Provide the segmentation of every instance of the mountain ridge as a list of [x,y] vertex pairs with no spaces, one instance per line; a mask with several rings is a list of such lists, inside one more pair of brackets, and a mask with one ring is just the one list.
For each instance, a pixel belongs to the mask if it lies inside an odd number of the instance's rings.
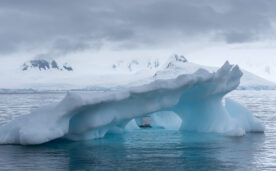
[[49,70],[53,69],[61,71],[73,71],[73,68],[66,63],[65,63],[59,67],[59,64],[54,60],[38,59],[35,59],[25,62],[24,63],[21,68],[22,68],[22,71],[26,71],[30,69],[38,69],[39,71],[44,70]]
[[[190,74],[195,72],[199,69],[204,69],[212,73],[216,71],[219,68],[196,64],[189,61],[182,55],[175,54],[171,56],[165,61],[158,58],[148,60],[136,59],[113,61],[108,61],[108,63],[102,63],[102,65],[98,65],[98,68],[90,67],[83,71],[82,66],[78,68],[76,63],[72,62],[77,68],[73,70],[73,67],[67,65],[69,64],[60,66],[55,60],[42,60],[24,63],[23,66],[32,63],[31,67],[28,65],[28,69],[24,71],[24,67],[16,71],[14,75],[6,76],[5,86],[0,87],[0,93],[31,92],[50,91],[48,90],[59,91],[65,91],[69,90],[72,91],[91,90],[96,91],[101,90],[105,91],[109,89],[123,88],[124,86],[129,85],[135,86],[137,85],[144,84],[153,80],[160,79],[172,78],[176,77],[180,74]],[[244,74],[241,80],[240,86],[237,88],[242,90],[246,89],[259,90],[276,90],[276,84],[260,77],[245,70],[242,70]],[[60,72],[60,68],[65,66],[72,67],[72,70],[63,69],[64,72]],[[105,64],[106,68],[102,67]]]

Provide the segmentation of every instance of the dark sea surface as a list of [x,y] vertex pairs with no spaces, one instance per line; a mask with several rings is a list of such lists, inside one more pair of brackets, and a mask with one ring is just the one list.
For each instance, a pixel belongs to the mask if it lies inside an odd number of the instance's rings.
[[[251,91],[235,91],[228,95],[228,96],[244,105],[258,117],[264,124],[266,129],[264,133],[249,133],[241,137],[229,137],[218,134],[213,134],[177,131],[158,129],[145,129],[129,131],[122,134],[107,134],[104,138],[78,142],[63,141],[59,140],[41,145],[31,146],[9,145],[0,145],[0,170],[68,170],[250,170],[276,170],[276,91]],[[17,117],[28,113],[37,108],[60,101],[66,95],[61,93],[57,94],[0,94],[0,124],[3,124]]]

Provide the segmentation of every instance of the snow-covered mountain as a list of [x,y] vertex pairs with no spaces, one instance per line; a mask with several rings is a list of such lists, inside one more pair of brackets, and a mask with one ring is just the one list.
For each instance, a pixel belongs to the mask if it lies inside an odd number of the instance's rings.
[[[206,66],[193,63],[188,61],[184,56],[175,54],[169,57],[167,61],[161,63],[158,59],[154,61],[148,62],[149,64],[142,62],[138,60],[133,60],[128,62],[124,61],[120,61],[113,65],[114,71],[122,71],[126,73],[134,74],[136,76],[145,75],[145,80],[149,81],[152,79],[161,79],[174,78],[181,74],[191,74],[195,72],[201,68],[205,69],[211,72],[215,72],[218,68],[216,67]],[[246,89],[263,90],[267,90],[276,89],[276,84],[258,76],[245,70],[242,70],[243,74],[240,85],[237,89]],[[141,83],[141,80],[133,80],[134,84]]]
[[159,68],[160,67],[160,63],[159,59],[150,60],[146,61],[140,61],[136,59],[132,59],[134,60],[126,61],[120,60],[112,64],[112,70],[117,71],[128,72],[133,73],[138,72],[142,70],[155,70]]
[[[38,91],[46,91],[50,90],[54,91],[59,90],[99,90],[116,89],[122,87],[131,85],[135,86],[147,83],[157,79],[161,79],[174,78],[181,74],[191,74],[202,68],[207,70],[210,72],[215,72],[219,68],[206,66],[193,63],[188,60],[183,56],[179,55],[172,55],[166,60],[157,58],[145,59],[146,58],[128,59],[111,60],[95,63],[90,63],[85,66],[76,64],[73,60],[69,62],[74,64],[74,69],[67,64],[61,65],[58,63],[63,63],[62,61],[48,60],[43,59],[37,60],[32,60],[24,63],[18,70],[12,71],[3,70],[2,75],[2,79],[0,87],[0,93],[11,92],[9,89],[21,92]],[[276,90],[276,86],[275,84],[249,72],[242,69],[243,74],[240,85],[237,89],[272,90],[270,89]]]
[[[188,60],[182,61],[177,60],[179,59],[178,55],[174,55],[169,58],[168,61],[161,66],[160,70],[155,73],[153,77],[156,79],[172,78],[176,77],[181,74],[190,74],[196,72],[198,69],[202,68],[207,70],[211,72],[215,72],[218,68],[217,67],[213,67],[201,65],[190,62],[186,61]],[[261,90],[276,89],[276,84],[247,71],[246,70],[242,70],[243,74],[240,85],[237,89],[248,89]]]
[[22,71],[30,70],[31,69],[35,69],[40,71],[43,70],[51,70],[68,71],[73,71],[73,68],[66,63],[60,66],[59,65],[55,60],[36,59],[35,59],[24,63],[22,66]]

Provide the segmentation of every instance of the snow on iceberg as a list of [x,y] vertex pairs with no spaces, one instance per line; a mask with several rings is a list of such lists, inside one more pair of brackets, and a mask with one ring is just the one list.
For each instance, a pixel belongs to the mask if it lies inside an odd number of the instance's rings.
[[[213,132],[236,136],[244,135],[245,132],[254,131],[263,132],[264,128],[260,121],[256,118],[247,110],[236,102],[230,100],[226,100],[226,105],[223,105],[222,100],[223,96],[234,89],[238,87],[242,73],[238,66],[234,66],[226,62],[218,71],[211,73],[204,69],[200,69],[194,73],[181,75],[173,79],[160,79],[141,86],[131,87],[124,89],[105,92],[77,93],[68,93],[66,97],[59,103],[53,106],[42,108],[12,121],[0,127],[0,144],[41,144],[59,138],[64,138],[72,140],[84,140],[102,137],[109,131],[122,131],[125,129],[138,129],[134,119],[147,115],[152,115],[154,123],[165,128],[172,129],[177,129],[206,132]],[[165,116],[165,112],[177,114],[180,117],[175,117],[175,115]],[[166,122],[173,122],[180,125],[177,128]],[[173,118],[181,118],[182,122],[176,121]]]

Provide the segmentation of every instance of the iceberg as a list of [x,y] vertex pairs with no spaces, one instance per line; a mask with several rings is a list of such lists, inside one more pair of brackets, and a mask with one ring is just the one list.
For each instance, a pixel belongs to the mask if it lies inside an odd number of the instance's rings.
[[154,125],[162,127],[165,129],[177,129],[181,130],[218,133],[231,136],[241,136],[248,132],[264,132],[264,127],[260,121],[249,111],[245,107],[227,98],[223,104],[223,97],[229,92],[235,89],[239,86],[242,73],[238,66],[231,65],[227,61],[222,67],[215,72],[210,72],[204,69],[200,69],[193,73],[180,75],[175,78],[167,79],[156,79],[149,83],[137,86],[102,92],[68,92],[65,98],[57,104],[41,108],[27,115],[22,116],[0,127],[0,144],[20,144],[24,145],[39,144],[45,143],[59,138],[63,138],[75,141],[86,140],[102,137],[109,132],[121,132],[131,129],[139,129],[135,121],[139,118],[148,115],[152,116]]

